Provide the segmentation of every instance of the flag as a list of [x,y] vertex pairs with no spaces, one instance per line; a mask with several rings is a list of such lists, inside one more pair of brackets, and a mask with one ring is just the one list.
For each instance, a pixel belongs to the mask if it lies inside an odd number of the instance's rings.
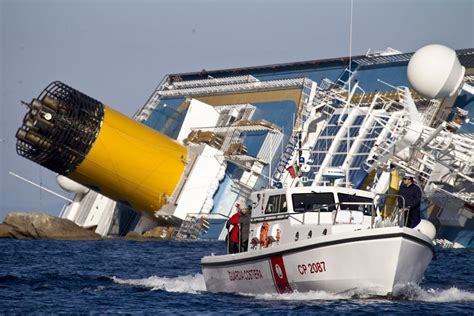
[[296,176],[296,171],[294,166],[292,165],[290,166],[286,169],[289,173],[292,178],[295,178]]
[[292,178],[295,178],[300,176],[300,169],[298,165],[294,164],[286,168],[286,169],[289,173]]

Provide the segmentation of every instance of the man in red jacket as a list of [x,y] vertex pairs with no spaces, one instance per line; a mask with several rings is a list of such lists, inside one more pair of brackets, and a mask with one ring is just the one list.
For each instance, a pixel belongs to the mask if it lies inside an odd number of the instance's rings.
[[230,232],[229,241],[229,253],[237,253],[239,252],[240,244],[239,227],[240,213],[240,206],[241,205],[237,204],[237,212],[231,217],[229,221],[232,226],[233,224],[233,226]]

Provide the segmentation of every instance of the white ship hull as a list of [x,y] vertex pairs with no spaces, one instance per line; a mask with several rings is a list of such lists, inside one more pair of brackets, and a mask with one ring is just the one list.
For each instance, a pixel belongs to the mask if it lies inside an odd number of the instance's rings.
[[408,228],[390,227],[324,236],[283,245],[278,245],[262,250],[236,254],[203,257],[201,264],[207,290],[213,292],[266,293],[277,293],[317,291],[325,291],[338,293],[356,289],[364,289],[373,294],[384,295],[391,294],[395,286],[410,283],[419,283],[434,254],[433,244],[429,238],[417,231]]

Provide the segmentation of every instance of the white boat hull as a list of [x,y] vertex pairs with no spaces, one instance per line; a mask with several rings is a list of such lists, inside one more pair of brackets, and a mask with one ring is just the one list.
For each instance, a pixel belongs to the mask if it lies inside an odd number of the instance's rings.
[[204,257],[201,262],[207,290],[213,292],[266,293],[276,293],[318,291],[322,290],[337,293],[358,289],[363,289],[377,295],[386,295],[392,292],[395,286],[410,283],[419,283],[434,254],[434,249],[430,239],[417,231],[407,228],[391,227],[330,235],[245,253]]

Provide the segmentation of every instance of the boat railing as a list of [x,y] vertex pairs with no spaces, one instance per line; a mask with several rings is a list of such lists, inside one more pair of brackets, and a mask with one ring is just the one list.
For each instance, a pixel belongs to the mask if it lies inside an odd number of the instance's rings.
[[251,222],[252,223],[257,223],[264,222],[273,221],[291,218],[295,220],[301,224],[305,224],[304,219],[302,220],[298,219],[295,215],[303,214],[301,213],[274,213],[272,214],[268,214],[260,216],[252,217]]
[[[377,194],[374,200],[377,201],[377,205],[376,205],[378,212],[382,217],[382,222],[379,224],[384,227],[389,226],[397,226],[402,227],[407,225],[409,210],[406,206],[405,199],[404,197],[398,194]],[[388,200],[393,200],[396,202],[392,204],[385,202]],[[388,214],[388,217],[383,215]],[[379,209],[384,208],[381,210]]]
[[[306,220],[306,214],[314,213],[318,213],[317,224],[321,225],[321,213],[325,213],[332,212],[334,215],[332,221],[332,225],[340,224],[338,221],[338,215],[342,211],[360,212],[371,217],[371,223],[370,228],[393,226],[407,226],[408,211],[405,207],[405,200],[402,196],[395,194],[377,194],[374,200],[375,202],[343,202],[328,204],[322,204],[315,208],[302,212],[286,213],[288,212],[274,213],[253,217],[252,216],[251,223],[256,223],[281,220],[288,219],[292,219],[303,225],[309,224]],[[401,205],[390,205],[386,204],[380,205],[380,201],[383,201],[389,197],[401,198]],[[394,207],[389,217],[383,218],[381,222],[376,222],[376,219],[386,212],[379,210],[382,208]],[[349,222],[352,223],[352,217]]]
[[[262,215],[260,216],[252,217],[251,223],[255,223],[273,221],[292,218],[293,219],[302,225],[309,224],[306,220],[306,214],[313,213],[318,213],[317,225],[321,225],[321,213],[334,212],[334,218],[332,223],[333,225],[337,224],[337,215],[340,210],[344,211],[347,209],[341,209],[341,207],[346,206],[357,206],[358,209],[348,209],[356,212],[367,212],[364,210],[370,209],[374,207],[374,203],[362,202],[343,202],[341,203],[322,204],[315,208],[302,212],[286,213],[274,213]],[[365,208],[361,209],[361,206]],[[312,221],[311,224],[315,224]]]

